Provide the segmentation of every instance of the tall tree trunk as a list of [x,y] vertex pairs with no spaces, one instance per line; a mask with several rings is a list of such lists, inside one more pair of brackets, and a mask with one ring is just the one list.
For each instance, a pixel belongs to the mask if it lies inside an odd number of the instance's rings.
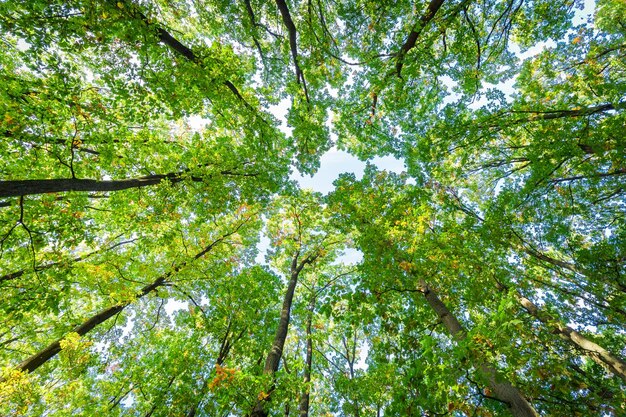
[[[61,350],[61,342],[65,337],[56,340],[18,365],[17,369],[24,371],[31,372],[35,370],[57,355]],[[128,301],[102,310],[79,325],[71,331],[83,336],[107,320],[116,315],[126,308],[132,302]],[[183,262],[168,272],[155,279],[152,283],[145,286],[137,293],[136,298],[139,299],[150,293],[158,288],[167,284],[170,277],[188,264],[188,262]],[[247,218],[232,231],[222,236],[207,246],[201,251],[194,256],[193,260],[196,260],[203,256],[228,237],[236,233],[239,229],[249,218]],[[1,383],[3,378],[0,378]]]
[[[291,307],[295,290],[300,273],[305,265],[314,262],[318,255],[308,256],[298,264],[299,252],[296,252],[292,260],[290,271],[290,280],[283,301],[279,323],[271,349],[266,359],[263,373],[266,375],[272,375],[277,372],[280,362],[289,327]],[[265,406],[270,402],[273,385],[265,395],[260,396],[254,407],[250,416],[253,417],[268,417],[268,412]]]
[[157,184],[164,180],[169,179],[173,184],[182,181],[181,173],[171,173],[160,175],[152,175],[140,177],[117,180],[107,180],[81,179],[73,178],[26,180],[0,181],[0,197],[9,197],[73,191],[104,192],[125,190],[131,188],[138,188]]
[[[509,409],[514,417],[539,417],[539,415],[516,387],[498,373],[494,367],[486,363],[475,361],[473,364],[480,372],[485,379],[492,392],[493,397],[508,405]],[[455,339],[462,340],[465,338],[465,332],[460,323],[423,279],[421,279],[420,284],[421,290],[429,305],[436,313],[446,328]]]
[[[518,301],[527,312],[548,327],[552,332],[571,344],[582,350],[591,359],[598,364],[626,382],[626,361],[603,348],[603,347],[590,340],[570,327],[563,324],[548,313],[542,310],[535,304],[516,290],[515,295]],[[509,288],[497,282],[497,287],[505,292]]]
[[313,349],[312,334],[312,322],[316,299],[316,293],[313,291],[308,307],[308,313],[306,323],[306,355],[304,373],[303,379],[306,387],[303,390],[301,400],[299,406],[299,413],[300,417],[308,417],[309,413],[310,393],[310,386],[312,366],[312,353]]
[[[193,176],[189,176],[189,169],[178,172],[163,174],[158,174],[118,180],[101,180],[70,178],[48,179],[18,180],[0,181],[0,198],[5,197],[10,197],[74,191],[103,192],[118,191],[133,188],[139,188],[158,184],[166,180],[172,183],[178,183],[186,179],[196,182],[201,182],[210,178],[210,176],[203,177]],[[252,173],[240,172],[229,170],[223,170],[218,173],[225,176],[237,176],[250,177],[257,176],[257,173]]]

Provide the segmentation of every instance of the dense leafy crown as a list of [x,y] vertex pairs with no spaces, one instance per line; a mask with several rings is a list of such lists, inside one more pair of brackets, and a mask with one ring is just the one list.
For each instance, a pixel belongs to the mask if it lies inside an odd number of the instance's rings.
[[[82,0],[70,1],[0,1],[0,415],[215,416],[625,416],[626,398],[626,6],[623,0],[446,0],[415,1],[325,0]],[[389,155],[405,163],[405,172],[393,174],[369,162],[362,176],[342,174],[328,196],[300,189],[289,173],[315,174],[323,154],[334,147],[366,160]]]

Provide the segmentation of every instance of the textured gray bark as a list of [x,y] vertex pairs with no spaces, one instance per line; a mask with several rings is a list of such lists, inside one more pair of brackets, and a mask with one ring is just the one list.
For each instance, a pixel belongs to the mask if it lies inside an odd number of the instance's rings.
[[75,179],[77,178],[57,179],[22,180],[4,181],[0,181],[0,197],[9,197],[73,191],[106,192],[123,190],[133,188],[138,188],[157,184],[168,178],[173,183],[183,181],[179,173],[172,174],[158,175],[153,175],[135,178],[105,181],[90,179]]
[[[61,350],[61,341],[65,338],[63,337],[56,340],[18,365],[17,369],[24,371],[31,372],[37,369],[58,354]],[[83,336],[105,321],[121,312],[126,307],[131,303],[129,301],[103,310],[88,319],[78,326],[71,331]],[[141,298],[166,283],[165,277],[161,276],[152,283],[146,286],[137,294],[137,298]]]
[[[189,169],[184,171],[172,173],[151,175],[140,177],[115,180],[103,180],[68,178],[48,179],[18,180],[0,181],[0,198],[5,197],[10,197],[74,191],[81,192],[106,192],[119,191],[134,188],[138,188],[155,185],[167,180],[173,184],[187,180],[195,182],[202,182],[210,179],[209,175],[208,177],[189,176]],[[223,170],[218,173],[224,176],[253,177],[259,175],[256,173],[237,172],[230,170]]]
[[543,311],[529,299],[523,296],[517,290],[516,295],[519,302],[527,312],[549,327],[552,332],[560,336],[564,340],[574,345],[580,349],[595,362],[626,382],[626,361],[603,348],[603,347],[590,340],[575,330],[561,323],[549,314]]
[[[539,417],[539,415],[522,394],[521,391],[504,378],[498,374],[495,368],[489,364],[474,360],[473,363],[474,367],[479,370],[492,392],[492,396],[502,402],[507,404],[512,415],[516,417]],[[420,284],[421,290],[429,305],[435,312],[446,328],[456,340],[463,340],[465,337],[465,332],[460,323],[424,280],[420,280]]]

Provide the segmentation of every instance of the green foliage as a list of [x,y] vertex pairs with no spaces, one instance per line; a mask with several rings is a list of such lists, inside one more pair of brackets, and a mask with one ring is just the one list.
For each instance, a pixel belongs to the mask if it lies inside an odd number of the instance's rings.
[[[216,416],[229,415],[403,416],[408,415],[518,415],[494,388],[496,381],[515,388],[540,416],[621,416],[625,412],[626,232],[625,212],[626,140],[625,2],[618,0],[599,0],[592,14],[581,19],[582,1],[370,1],[80,0],[72,1],[0,2],[0,275],[0,415]],[[342,173],[329,196],[301,189],[288,179],[290,172],[316,173],[322,154],[335,146],[368,162],[362,177]],[[264,368],[284,319],[289,325],[277,373]],[[407,171],[397,175],[375,167],[370,158],[391,155],[404,162]],[[286,106],[285,121],[276,115]]]

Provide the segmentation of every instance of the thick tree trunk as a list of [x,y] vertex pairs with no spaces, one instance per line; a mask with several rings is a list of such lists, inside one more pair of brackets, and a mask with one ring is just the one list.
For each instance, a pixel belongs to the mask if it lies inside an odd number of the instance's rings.
[[311,380],[312,360],[313,343],[312,342],[312,321],[316,298],[314,293],[313,293],[310,300],[308,308],[308,313],[306,323],[306,355],[304,373],[303,378],[305,385],[299,406],[299,413],[300,417],[308,417],[309,413],[310,393],[310,389],[309,385]]
[[[555,334],[580,349],[595,362],[626,382],[626,361],[610,352],[605,349],[568,326],[564,325],[553,317],[548,313],[539,309],[539,307],[516,290],[516,297],[521,305],[527,312],[547,326]],[[506,286],[498,285],[502,290],[506,290]]]
[[[289,327],[291,306],[300,272],[306,264],[314,262],[317,256],[310,256],[306,258],[298,264],[298,253],[296,253],[292,260],[290,272],[290,280],[283,301],[279,323],[271,349],[266,359],[263,373],[266,375],[273,375],[278,370]],[[250,416],[253,417],[268,417],[268,412],[265,405],[270,402],[272,386],[264,396],[260,396],[254,407]]]
[[[539,417],[539,415],[528,401],[524,397],[518,388],[514,387],[511,383],[497,373],[496,369],[492,365],[476,361],[473,364],[480,372],[485,379],[492,392],[492,396],[503,403],[507,404],[513,416],[518,417]],[[429,305],[436,313],[446,328],[455,339],[460,340],[465,339],[465,332],[460,323],[424,280],[420,280],[420,287]]]
[[[160,175],[153,175],[128,179],[103,181],[103,180],[69,178],[65,179],[14,180],[12,181],[0,181],[0,197],[9,197],[73,191],[103,192],[118,191],[133,188],[137,188],[159,184],[163,180],[168,180],[173,183],[177,183],[183,180],[182,173],[172,173]],[[192,181],[202,181],[202,178],[192,177]]]
[[[188,180],[195,182],[201,182],[209,179],[210,176],[203,177],[193,176],[189,176],[189,170],[184,170],[179,172],[164,174],[157,174],[140,177],[117,180],[103,180],[68,178],[52,179],[20,180],[0,181],[0,198],[51,193],[56,193],[72,191],[87,192],[104,192],[119,191],[132,188],[139,188],[158,184],[167,180],[173,184]],[[219,175],[228,176],[253,177],[259,175],[256,173],[239,172],[231,170],[218,171]]]

